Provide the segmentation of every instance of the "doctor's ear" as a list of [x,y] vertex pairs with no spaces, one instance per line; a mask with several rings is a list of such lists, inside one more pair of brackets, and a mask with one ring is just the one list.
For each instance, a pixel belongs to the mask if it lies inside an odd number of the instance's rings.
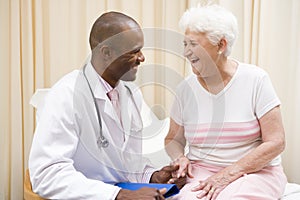
[[112,54],[111,48],[109,46],[105,45],[104,45],[100,48],[100,52],[104,58],[110,58]]

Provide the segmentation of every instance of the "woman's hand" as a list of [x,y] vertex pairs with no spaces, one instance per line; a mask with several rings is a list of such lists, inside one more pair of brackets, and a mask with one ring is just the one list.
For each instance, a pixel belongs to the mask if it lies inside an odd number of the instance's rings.
[[206,200],[215,200],[218,195],[230,182],[226,175],[222,173],[218,173],[210,177],[203,181],[199,181],[199,185],[193,188],[192,191],[195,192],[201,190],[202,190],[197,196],[197,198],[201,199],[202,198],[205,196],[206,196]]
[[229,167],[224,169],[210,177],[203,181],[199,181],[199,185],[198,185],[191,190],[194,192],[201,190],[203,190],[196,197],[200,199],[206,196],[206,200],[215,200],[221,191],[232,182],[237,179],[241,176],[238,172],[232,171],[232,167]]
[[176,173],[175,177],[180,178],[178,177],[183,177],[187,176],[191,178],[193,178],[192,172],[192,168],[190,160],[183,155],[181,156],[172,162],[172,165],[177,166],[178,164],[179,168]]

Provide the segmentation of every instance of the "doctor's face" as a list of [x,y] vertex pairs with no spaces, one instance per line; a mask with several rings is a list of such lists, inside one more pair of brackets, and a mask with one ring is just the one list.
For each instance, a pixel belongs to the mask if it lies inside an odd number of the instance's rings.
[[114,49],[114,55],[113,57],[114,59],[110,67],[110,69],[114,71],[116,78],[126,81],[134,81],[136,78],[136,74],[139,66],[141,62],[144,62],[145,58],[141,50],[144,44],[144,39],[142,31],[140,28],[130,29],[129,29],[123,33],[122,34],[122,40],[121,38],[119,45],[118,43]]

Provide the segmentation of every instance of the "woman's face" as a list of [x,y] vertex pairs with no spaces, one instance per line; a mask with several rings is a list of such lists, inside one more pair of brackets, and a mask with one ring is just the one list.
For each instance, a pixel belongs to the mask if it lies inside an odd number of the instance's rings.
[[193,32],[188,29],[185,33],[184,44],[184,56],[190,61],[192,68],[193,71],[197,76],[206,77],[210,76],[216,73],[217,67],[216,68],[216,63],[219,58],[218,51],[219,50],[218,45],[214,45],[210,43],[210,42],[206,37],[205,33]]

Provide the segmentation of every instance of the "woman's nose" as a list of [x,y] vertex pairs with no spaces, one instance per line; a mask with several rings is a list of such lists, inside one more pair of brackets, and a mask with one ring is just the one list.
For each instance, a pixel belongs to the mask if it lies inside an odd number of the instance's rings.
[[190,56],[192,52],[191,52],[190,48],[186,47],[184,49],[184,53],[183,53],[185,57],[186,57]]

